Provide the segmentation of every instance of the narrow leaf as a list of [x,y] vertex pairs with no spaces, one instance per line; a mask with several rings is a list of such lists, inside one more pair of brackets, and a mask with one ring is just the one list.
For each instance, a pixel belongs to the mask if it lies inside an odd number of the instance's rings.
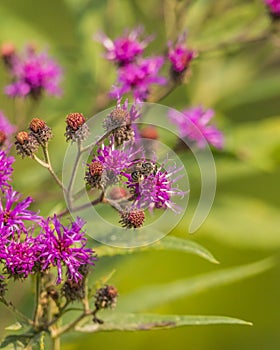
[[208,290],[212,288],[225,285],[245,279],[261,273],[267,270],[275,265],[275,260],[271,258],[250,264],[216,271],[185,279],[178,280],[173,282],[157,285],[150,285],[139,289],[126,295],[122,295],[119,301],[118,308],[119,311],[124,311],[135,312],[152,308],[164,303],[169,302],[178,298],[184,297]]
[[184,252],[194,254],[199,256],[213,263],[219,263],[211,253],[207,249],[195,242],[190,240],[182,239],[177,237],[171,236],[167,236],[161,240],[151,245],[139,248],[127,248],[129,249],[110,247],[112,246],[101,246],[97,249],[97,253],[99,257],[106,256],[110,256],[130,254],[135,252],[139,252],[151,250],[172,250]]
[[171,328],[186,326],[208,325],[227,324],[248,325],[252,325],[252,323],[235,318],[220,316],[199,316],[177,315],[142,314],[119,314],[117,313],[104,320],[104,324],[89,324],[81,327],[77,327],[76,330],[82,332],[90,332],[111,331],[115,330],[126,331],[141,331]]

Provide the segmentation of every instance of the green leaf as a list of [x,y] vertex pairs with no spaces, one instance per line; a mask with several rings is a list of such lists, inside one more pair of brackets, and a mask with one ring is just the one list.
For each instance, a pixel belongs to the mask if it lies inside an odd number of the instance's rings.
[[136,290],[126,295],[123,295],[118,304],[118,310],[122,311],[137,312],[141,310],[151,309],[161,304],[174,300],[178,298],[190,296],[210,289],[216,287],[225,285],[245,279],[261,273],[269,269],[275,265],[275,260],[271,258],[246,265],[225,269],[204,274],[190,278],[178,280],[176,281],[158,285],[150,285]]
[[208,250],[197,243],[196,242],[172,236],[168,236],[157,242],[151,245],[145,247],[137,248],[122,249],[109,246],[101,246],[97,249],[98,257],[107,256],[124,255],[139,252],[151,250],[172,250],[184,252],[193,254],[201,257],[213,263],[219,263],[216,259]]
[[120,314],[116,313],[107,319],[105,319],[103,324],[89,324],[82,327],[77,327],[76,330],[82,332],[90,332],[111,331],[115,330],[126,331],[144,331],[179,327],[184,326],[204,325],[227,324],[252,325],[252,323],[235,318],[220,316],[200,316],[178,315],[169,315],[147,314]]

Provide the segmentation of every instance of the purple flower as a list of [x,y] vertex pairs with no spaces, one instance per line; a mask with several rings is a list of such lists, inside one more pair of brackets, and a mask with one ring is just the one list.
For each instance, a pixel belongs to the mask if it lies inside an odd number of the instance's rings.
[[4,133],[6,137],[8,137],[12,135],[16,130],[17,129],[16,126],[12,125],[5,116],[1,110],[0,112],[0,132]]
[[164,62],[164,58],[160,56],[156,57],[142,58],[136,62],[130,63],[124,66],[119,68],[118,72],[117,85],[114,86],[110,93],[111,97],[118,98],[123,95],[127,93],[132,92],[135,99],[141,101],[146,100],[150,91],[151,85],[156,84],[162,85],[166,84],[166,79],[158,74]]
[[280,17],[280,0],[264,0],[264,2],[268,7],[271,14],[276,17]]
[[39,247],[37,243],[37,239],[32,237],[27,234],[22,242],[19,237],[14,237],[10,242],[6,242],[6,244],[1,247],[0,255],[0,259],[4,264],[4,268],[5,272],[14,277],[25,278],[34,271],[34,266],[38,259],[39,251],[38,252]]
[[132,195],[133,205],[134,206],[142,209],[147,208],[152,211],[155,208],[159,209],[161,208],[165,209],[169,208],[178,214],[182,209],[172,201],[172,196],[180,196],[182,197],[186,194],[177,187],[172,186],[181,176],[174,178],[173,175],[183,169],[177,168],[176,165],[170,167],[166,170],[164,170],[164,165],[162,165],[157,171],[148,175],[143,177],[140,182],[136,182],[133,178],[132,174],[124,174],[128,180],[126,184]]
[[82,274],[78,271],[81,266],[87,264],[92,264],[95,259],[92,249],[85,247],[86,243],[85,232],[81,230],[85,223],[81,218],[78,218],[73,222],[67,226],[63,226],[56,216],[53,219],[49,218],[42,223],[42,230],[38,238],[41,252],[40,259],[42,265],[42,269],[45,270],[52,266],[56,266],[58,272],[57,283],[58,285],[62,280],[62,270],[63,266],[66,266],[67,272],[66,270],[67,279],[77,282],[83,278]]
[[126,31],[123,36],[112,40],[104,34],[100,33],[94,37],[105,46],[104,47],[107,51],[105,55],[105,58],[116,63],[121,66],[125,65],[134,61],[137,56],[141,55],[148,44],[152,39],[152,37],[148,37],[142,41],[138,38],[143,34],[143,30],[142,26],[130,31]]
[[5,192],[3,191],[10,187],[9,181],[10,182],[11,181],[11,177],[13,170],[12,165],[14,161],[14,157],[8,156],[7,156],[6,152],[2,150],[0,150],[0,191]]
[[103,177],[103,181],[111,183],[116,182],[117,178],[125,169],[129,167],[142,150],[140,149],[135,151],[129,146],[122,149],[115,149],[114,145],[106,146],[103,144],[97,149],[97,155],[93,158],[93,162],[98,161],[102,164],[103,168],[103,172],[102,177]]
[[28,46],[23,58],[16,56],[13,61],[10,71],[13,82],[9,85],[5,87],[5,93],[11,97],[23,97],[30,95],[35,98],[39,98],[45,90],[50,95],[61,95],[61,90],[59,86],[62,76],[62,70],[54,60],[50,58],[46,52],[36,53],[34,49]]
[[195,56],[195,52],[187,48],[185,44],[186,35],[184,32],[178,39],[176,44],[172,47],[172,43],[171,42],[167,45],[169,46],[168,57],[172,65],[172,70],[177,73],[181,73],[187,69],[191,61]]
[[28,197],[20,201],[21,197],[21,194],[15,191],[9,187],[5,193],[5,205],[2,198],[0,201],[0,235],[2,238],[9,237],[17,233],[23,232],[27,232],[26,224],[39,223],[42,219],[38,214],[27,209],[33,201],[31,197]]
[[199,148],[203,148],[208,143],[219,149],[222,149],[224,145],[224,138],[222,132],[218,130],[214,125],[207,125],[214,115],[214,111],[211,109],[204,110],[202,106],[201,106],[183,110],[181,113],[173,111],[169,115],[171,122],[177,126],[179,131],[180,137],[187,138],[192,141],[196,143]]

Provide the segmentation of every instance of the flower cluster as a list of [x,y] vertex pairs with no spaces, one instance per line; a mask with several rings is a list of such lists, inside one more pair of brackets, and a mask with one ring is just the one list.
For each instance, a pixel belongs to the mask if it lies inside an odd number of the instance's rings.
[[144,50],[152,38],[148,37],[141,42],[139,38],[143,31],[141,27],[130,32],[126,32],[123,36],[118,38],[113,41],[104,34],[99,34],[98,39],[103,45],[107,52],[106,52],[105,57],[109,60],[113,61],[118,65],[117,77],[117,81],[110,93],[111,97],[118,98],[127,93],[132,92],[135,99],[145,101],[150,93],[151,86],[154,84],[164,85],[166,83],[166,79],[158,74],[164,63],[164,57],[160,56],[143,57]]
[[[151,91],[152,85],[166,85],[167,79],[159,74],[165,62],[165,56],[157,56],[143,57],[144,50],[149,42],[153,39],[150,36],[142,41],[138,38],[143,34],[143,28],[138,28],[130,32],[126,31],[122,37],[112,40],[102,33],[97,36],[97,40],[102,43],[106,51],[105,58],[116,63],[117,67],[117,80],[110,93],[110,97],[118,98],[125,94],[132,92],[135,99],[143,101],[147,100]],[[184,73],[188,68],[192,59],[195,57],[195,52],[187,48],[185,43],[186,35],[182,34],[178,38],[177,42],[173,46],[171,42],[168,43],[168,53],[167,57],[171,65],[171,79],[177,80],[182,77]]]
[[183,110],[181,113],[175,111],[171,111],[169,117],[171,122],[177,126],[180,137],[185,138],[195,143],[199,148],[203,148],[208,143],[219,149],[222,149],[224,144],[224,140],[222,132],[212,125],[208,125],[209,121],[213,118],[215,112],[211,109],[204,110],[202,106],[199,106]]
[[11,97],[23,97],[30,96],[35,99],[40,98],[43,92],[45,92],[50,95],[59,96],[62,92],[60,85],[62,74],[62,70],[58,64],[51,58],[50,58],[46,52],[41,52],[37,53],[33,46],[27,46],[24,53],[19,56],[15,50],[2,50],[2,57],[11,77],[12,82],[5,87],[5,93]]

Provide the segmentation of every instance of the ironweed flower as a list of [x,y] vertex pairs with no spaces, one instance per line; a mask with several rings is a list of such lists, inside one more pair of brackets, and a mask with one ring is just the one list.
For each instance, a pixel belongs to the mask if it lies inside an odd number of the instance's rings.
[[38,118],[33,118],[29,125],[30,134],[34,136],[37,140],[39,144],[44,145],[48,142],[51,137],[52,139],[52,132],[51,128],[47,125],[45,121]]
[[38,151],[40,145],[36,138],[32,133],[28,133],[24,131],[18,132],[15,137],[16,139],[15,144],[17,152],[17,154],[21,156],[23,158],[27,156],[27,157],[31,157],[32,155]]
[[272,17],[277,18],[279,18],[280,16],[280,0],[264,0],[264,2],[267,6]]
[[103,124],[105,129],[106,133],[113,135],[114,142],[116,146],[120,146],[127,141],[134,141],[135,137],[135,133],[134,126],[131,125],[135,120],[141,117],[141,113],[136,103],[133,104],[129,110],[128,103],[128,99],[121,105],[121,99],[118,99],[116,107],[112,111],[105,119]]
[[30,197],[21,200],[22,195],[14,190],[10,186],[5,193],[4,198],[0,198],[0,233],[1,237],[8,237],[16,233],[22,232],[27,233],[27,225],[31,225],[35,223],[41,223],[42,217],[38,215],[39,214],[32,211],[31,212],[28,208],[34,200]]
[[14,235],[13,239],[1,247],[0,256],[0,260],[4,265],[4,270],[10,277],[19,278],[27,278],[34,270],[36,264],[38,260],[39,253],[39,247],[37,243],[37,239],[29,235],[25,236],[24,240],[21,240],[19,234],[16,238]]
[[169,117],[172,123],[176,124],[181,138],[187,138],[192,141],[196,143],[199,148],[203,148],[208,143],[219,149],[222,149],[224,144],[224,138],[222,132],[212,125],[208,125],[209,121],[213,118],[215,112],[211,109],[204,110],[202,106],[184,109],[181,113],[171,111]]
[[84,117],[82,113],[74,112],[76,113],[69,113],[66,117],[66,125],[67,123],[65,135],[66,139],[67,142],[71,140],[73,144],[73,142],[84,141],[87,137],[89,133],[89,129],[86,123],[85,117]]
[[146,47],[153,38],[152,36],[148,37],[141,41],[140,38],[143,33],[143,27],[138,27],[133,30],[124,32],[123,36],[112,40],[103,33],[100,33],[95,36],[95,39],[101,43],[107,51],[105,55],[104,55],[106,59],[112,61],[121,66],[125,65],[134,61],[137,57],[141,55]]
[[195,56],[195,52],[187,48],[185,43],[186,37],[186,33],[185,33],[180,36],[179,37],[174,47],[170,41],[168,44],[169,49],[168,54],[168,58],[171,63],[171,70],[173,78],[177,78],[188,68],[190,63],[193,59]]
[[123,227],[125,227],[129,229],[132,228],[137,229],[135,228],[139,228],[144,225],[143,224],[145,220],[145,214],[143,210],[135,209],[132,210],[124,211],[121,213],[120,212],[121,218],[121,220],[119,221]]
[[88,264],[92,265],[96,257],[94,257],[92,249],[85,247],[87,240],[85,237],[85,233],[82,229],[85,223],[81,218],[77,218],[76,220],[67,226],[62,225],[58,218],[55,215],[53,219],[49,218],[42,223],[42,230],[38,238],[41,252],[40,259],[42,265],[42,269],[46,270],[53,266],[57,268],[57,284],[61,283],[62,279],[63,266],[66,266],[66,275],[68,280],[72,280],[76,283],[83,278],[83,274],[78,269],[83,265]]
[[137,182],[135,179],[132,172],[130,175],[129,173],[123,174],[128,178],[126,184],[132,195],[131,199],[133,202],[132,207],[144,209],[147,208],[151,211],[154,209],[170,209],[177,213],[178,213],[182,210],[172,200],[173,195],[183,197],[186,193],[182,191],[177,187],[172,186],[181,176],[175,178],[172,176],[182,170],[181,168],[177,168],[176,165],[168,167],[167,171],[164,169],[165,165],[163,165],[147,175],[143,175]]
[[34,48],[29,46],[25,50],[22,57],[16,55],[11,62],[11,65],[9,70],[13,82],[5,87],[5,93],[11,97],[25,97],[29,95],[35,99],[39,99],[44,91],[49,95],[60,96],[62,92],[60,85],[62,76],[62,70],[58,64],[51,58],[50,58],[46,52],[41,52],[37,53]]
[[13,170],[12,165],[14,161],[14,157],[10,156],[7,156],[7,154],[5,151],[1,150],[0,151],[0,191],[4,192],[7,188],[11,187],[10,186],[9,182],[11,181],[11,177]]
[[140,58],[135,62],[130,63],[118,69],[117,83],[112,89],[110,93],[111,97],[116,98],[125,94],[131,92],[136,100],[145,101],[149,94],[152,84],[166,85],[166,78],[159,75],[159,71],[164,63],[164,58],[160,56],[156,56],[158,57]]

